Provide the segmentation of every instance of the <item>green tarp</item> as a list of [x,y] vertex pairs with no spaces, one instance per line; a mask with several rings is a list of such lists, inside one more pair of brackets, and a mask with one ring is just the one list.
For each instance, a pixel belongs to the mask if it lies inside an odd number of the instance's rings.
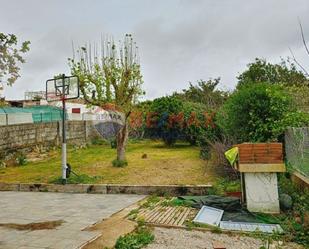
[[9,114],[28,113],[32,113],[33,122],[36,123],[43,122],[47,122],[58,121],[62,120],[62,109],[57,107],[49,106],[32,106],[30,107],[19,108],[15,107],[1,107],[0,109],[0,113],[5,114]]

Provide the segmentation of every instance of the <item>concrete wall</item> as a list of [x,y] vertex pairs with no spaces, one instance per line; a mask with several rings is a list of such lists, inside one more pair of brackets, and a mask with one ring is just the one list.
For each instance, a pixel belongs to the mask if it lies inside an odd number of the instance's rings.
[[[35,147],[37,145],[46,146],[56,146],[61,144],[62,127],[60,122],[51,122],[49,123],[45,123],[23,124],[14,125],[0,126],[0,155],[6,154],[12,151],[18,151],[18,149]],[[69,144],[79,144],[90,140],[94,137],[99,135],[93,126],[91,121],[67,121],[67,139]]]

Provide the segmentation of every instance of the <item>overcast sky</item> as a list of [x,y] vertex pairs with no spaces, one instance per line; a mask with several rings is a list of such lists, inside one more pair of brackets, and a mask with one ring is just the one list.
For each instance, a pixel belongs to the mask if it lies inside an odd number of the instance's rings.
[[309,42],[309,0],[303,0],[146,0],[116,0],[111,1],[95,0],[24,0],[0,0],[1,7],[0,24],[0,32],[16,34],[22,40],[31,40],[31,50],[26,57],[27,63],[22,65],[21,76],[12,88],[5,87],[6,99],[22,99],[26,90],[44,90],[46,80],[59,73],[70,74],[66,59],[72,55],[71,41],[81,45],[87,42],[99,42],[102,34],[114,35],[115,40],[122,39],[125,33],[132,33],[139,47],[146,98],[152,98],[168,94],[187,87],[189,81],[193,82],[197,80],[217,77],[221,77],[221,89],[234,89],[236,82],[236,76],[246,68],[246,64],[253,61],[255,57],[262,57],[274,62],[279,62],[281,57],[285,58],[290,55],[288,48],[292,48],[297,57],[305,66],[309,67],[309,59],[306,55],[302,45],[297,18],[301,19],[306,34]]

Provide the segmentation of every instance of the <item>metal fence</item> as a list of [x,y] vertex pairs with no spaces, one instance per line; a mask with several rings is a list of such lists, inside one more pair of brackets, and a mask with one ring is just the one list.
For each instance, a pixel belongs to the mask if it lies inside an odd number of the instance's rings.
[[288,128],[286,132],[285,133],[285,148],[286,158],[289,165],[294,169],[300,173],[308,177],[309,177],[309,127],[305,127],[301,128]]

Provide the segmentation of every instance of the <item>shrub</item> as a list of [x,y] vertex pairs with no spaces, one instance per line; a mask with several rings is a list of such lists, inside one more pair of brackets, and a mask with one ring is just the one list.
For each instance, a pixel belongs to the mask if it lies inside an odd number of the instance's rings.
[[181,132],[182,127],[183,123],[182,111],[183,107],[183,103],[176,97],[170,96],[158,98],[152,102],[150,109],[151,112],[148,114],[147,121],[147,127],[151,136],[156,137],[160,137],[168,147],[174,145]]
[[186,140],[192,145],[196,145],[199,138],[206,135],[205,117],[206,113],[206,106],[202,104],[198,103],[188,102],[184,102],[183,105],[184,119],[185,117],[186,122],[182,131],[183,134]]
[[128,165],[128,162],[125,160],[121,160],[115,159],[112,161],[112,165],[115,167],[123,167]]
[[283,133],[287,126],[297,126],[306,124],[308,121],[307,115],[296,111],[293,105],[292,99],[284,90],[282,86],[276,85],[272,85],[265,83],[261,83],[259,84],[254,84],[242,87],[233,94],[227,101],[219,113],[218,123],[228,136],[236,138],[237,142],[255,142],[276,141],[281,134]]

